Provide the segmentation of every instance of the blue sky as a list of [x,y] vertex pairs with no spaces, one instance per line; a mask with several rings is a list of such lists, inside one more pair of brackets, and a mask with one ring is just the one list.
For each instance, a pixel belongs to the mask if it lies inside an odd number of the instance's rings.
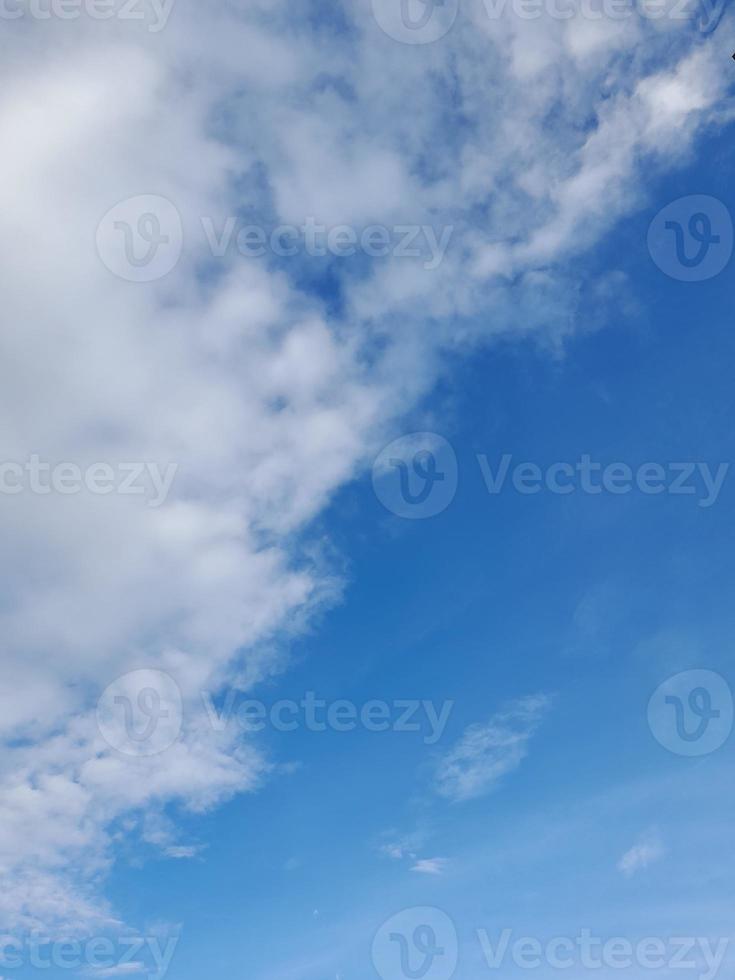
[[[733,168],[731,13],[712,34],[685,20],[528,20],[510,11],[493,21],[479,3],[443,9],[457,21],[429,45],[396,39],[393,0],[316,4],[296,13],[280,0],[199,10],[180,0],[159,32],[143,22],[19,18],[2,44],[12,69],[0,114],[9,179],[0,237],[8,246],[4,387],[7,405],[0,488],[7,555],[0,612],[6,642],[0,780],[0,934],[24,952],[18,965],[3,957],[0,977],[240,977],[265,980],[467,980],[525,974],[510,951],[495,968],[487,959],[502,942],[570,940],[576,955],[562,971],[543,952],[536,976],[587,975],[577,937],[662,945],[662,965],[593,968],[596,976],[682,977],[671,949],[691,936],[686,977],[714,980],[732,970],[732,542],[732,262]],[[207,237],[229,221],[264,235],[310,221],[346,228],[361,243],[352,256],[281,254],[271,241],[257,260]],[[604,467],[686,472],[692,493],[584,492],[574,469],[583,458]],[[424,520],[396,513],[399,467],[427,466],[436,443],[446,505]],[[313,729],[299,705],[310,696],[358,715],[375,700],[388,705],[388,731]],[[81,492],[9,485],[37,457],[87,480]],[[667,206],[693,256],[698,234],[721,269],[691,282],[660,214]],[[415,229],[422,254],[372,256],[361,238],[368,227]],[[517,465],[566,469],[575,491],[522,493],[512,483]],[[250,700],[295,719],[291,730],[244,731],[238,709]],[[90,490],[89,472],[107,466],[112,482],[140,461],[141,492]],[[40,940],[42,960],[55,940],[81,944],[65,964],[37,965],[27,952]],[[113,943],[110,965],[78,960],[94,939]],[[675,711],[691,694],[684,733],[704,718],[702,738],[682,738]],[[163,970],[134,937],[172,945]],[[507,457],[510,475],[497,494],[485,482]],[[448,246],[428,267],[429,229]],[[405,707],[418,729],[394,724]]]
[[[228,975],[369,978],[371,937],[383,921],[402,908],[427,905],[446,909],[458,926],[463,954],[458,977],[485,975],[474,930],[513,928],[521,935],[573,935],[584,925],[603,936],[730,935],[730,833],[732,743],[702,761],[668,754],[652,737],[645,718],[648,699],[659,683],[676,671],[707,667],[732,680],[732,489],[727,480],[716,505],[702,510],[693,496],[528,496],[486,493],[476,454],[548,463],[589,454],[600,461],[728,461],[732,451],[732,335],[728,273],[702,284],[681,284],[659,273],[646,251],[645,231],[659,205],[696,190],[733,205],[731,129],[702,144],[696,162],[653,187],[650,207],[621,222],[588,260],[593,265],[614,262],[627,276],[626,294],[593,311],[598,321],[556,358],[530,344],[509,344],[451,366],[434,393],[403,423],[406,432],[429,425],[451,441],[459,461],[459,488],[452,506],[435,518],[412,522],[388,515],[374,495],[368,473],[340,492],[321,523],[347,564],[345,596],[295,648],[293,665],[261,690],[267,703],[313,691],[325,699],[418,698],[455,701],[444,737],[430,748],[418,733],[298,732],[264,736],[276,761],[299,764],[257,794],[239,797],[206,819],[187,822],[191,838],[206,844],[199,859],[118,867],[110,880],[116,903],[135,921],[154,918],[162,907],[183,929],[170,976]],[[433,760],[471,724],[488,719],[509,701],[541,691],[555,698],[521,765],[483,797],[455,804],[434,792]],[[406,839],[411,854],[447,859],[440,875],[412,872],[413,858],[386,858],[380,845]],[[628,878],[616,866],[632,846],[649,839],[663,854]]]

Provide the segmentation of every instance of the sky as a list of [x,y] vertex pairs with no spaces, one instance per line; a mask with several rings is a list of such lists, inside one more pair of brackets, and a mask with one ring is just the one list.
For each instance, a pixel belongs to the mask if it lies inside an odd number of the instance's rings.
[[733,232],[733,15],[723,4],[384,0],[207,2],[7,0],[0,10],[3,280],[1,493],[3,677],[0,699],[0,976],[291,980],[459,980],[536,975],[716,980],[732,971],[733,660],[731,303]]

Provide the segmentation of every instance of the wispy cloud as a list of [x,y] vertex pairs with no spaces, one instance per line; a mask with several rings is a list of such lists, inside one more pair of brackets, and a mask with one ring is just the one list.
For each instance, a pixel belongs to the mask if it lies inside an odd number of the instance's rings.
[[637,843],[621,857],[617,864],[617,869],[627,877],[631,877],[639,871],[643,870],[663,857],[666,853],[665,848],[658,837],[652,836]]
[[528,743],[536,731],[550,707],[551,697],[539,694],[514,701],[484,724],[476,724],[468,727],[460,740],[440,761],[436,770],[436,792],[454,802],[464,801],[484,795],[492,791],[503,776],[517,768],[526,756]]
[[203,850],[202,845],[172,845],[164,849],[165,856],[175,859],[184,859],[193,858]]
[[443,874],[448,863],[448,859],[440,857],[433,857],[435,858],[420,859],[412,866],[410,870],[417,873],[433,875],[439,875]]
[[128,963],[114,965],[109,967],[101,968],[90,968],[85,975],[92,977],[102,978],[133,975],[141,973],[147,969],[145,963],[138,961],[133,961]]
[[382,835],[384,839],[378,849],[383,856],[396,860],[408,859],[415,860],[418,852],[426,842],[428,836],[425,830],[416,830],[410,833],[400,834],[394,830],[386,832]]

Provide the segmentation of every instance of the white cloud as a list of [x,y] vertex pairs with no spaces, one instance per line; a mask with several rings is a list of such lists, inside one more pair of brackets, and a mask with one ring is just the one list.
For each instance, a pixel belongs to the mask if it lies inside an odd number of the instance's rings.
[[85,975],[102,978],[132,975],[138,974],[144,972],[147,968],[145,963],[138,961],[131,961],[126,963],[107,967],[89,968]]
[[424,828],[407,833],[399,833],[395,830],[386,831],[381,835],[383,839],[379,846],[379,853],[393,860],[401,860],[405,858],[415,860],[418,852],[426,841],[429,835]]
[[435,774],[435,788],[439,794],[455,802],[468,800],[490,793],[505,775],[516,769],[527,755],[528,744],[550,707],[551,699],[544,694],[520,699],[508,705],[505,710],[493,716],[488,723],[469,726],[460,740],[438,763]]
[[617,869],[627,877],[631,877],[639,871],[644,870],[664,856],[666,852],[662,842],[656,837],[649,837],[637,843],[621,857],[617,864]]
[[420,859],[412,866],[410,870],[417,873],[433,875],[442,875],[447,867],[448,859],[440,857],[434,857],[436,858]]
[[164,848],[163,852],[166,857],[177,859],[186,859],[194,857],[202,852],[202,847],[195,845],[169,845]]

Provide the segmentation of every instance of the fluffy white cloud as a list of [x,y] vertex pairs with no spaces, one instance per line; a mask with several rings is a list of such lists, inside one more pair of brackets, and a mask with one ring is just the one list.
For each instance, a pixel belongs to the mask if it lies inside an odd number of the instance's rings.
[[[25,461],[30,455],[86,466],[150,460],[179,467],[170,496],[158,509],[136,495],[3,494],[0,525],[5,545],[0,620],[4,644],[0,780],[0,918],[5,928],[80,929],[114,918],[96,887],[114,856],[115,835],[174,804],[200,811],[259,783],[269,767],[253,747],[207,725],[197,693],[234,680],[248,686],[279,666],[278,644],[339,591],[320,546],[304,537],[310,523],[385,437],[391,422],[433,384],[446,347],[466,346],[512,330],[559,339],[574,325],[574,301],[566,259],[592,244],[639,195],[642,164],[661,166],[687,153],[698,128],[717,119],[724,83],[707,44],[694,47],[690,32],[634,20],[605,36],[580,21],[532,25],[508,14],[493,21],[477,4],[440,43],[409,48],[382,34],[365,3],[347,2],[325,22],[283,0],[258,0],[246,6],[179,1],[164,29],[154,34],[135,21],[11,21],[0,35],[0,109],[3,332],[0,338],[0,388],[3,393],[2,461]],[[453,243],[438,270],[408,258],[362,261],[213,258],[201,225],[203,215],[218,224],[241,210],[254,222],[453,225]],[[184,709],[182,737],[160,757],[123,757],[102,738],[94,719],[95,698],[116,676],[144,666],[164,670],[179,684]],[[140,194],[164,195],[181,214],[185,249],[175,269],[158,282],[132,283],[114,277],[95,253],[96,224],[118,201]],[[464,799],[488,787],[520,758],[540,708],[526,705],[522,731],[501,745],[510,716],[467,735],[439,779],[447,794]],[[324,300],[321,283],[327,263],[340,288],[337,305]]]

